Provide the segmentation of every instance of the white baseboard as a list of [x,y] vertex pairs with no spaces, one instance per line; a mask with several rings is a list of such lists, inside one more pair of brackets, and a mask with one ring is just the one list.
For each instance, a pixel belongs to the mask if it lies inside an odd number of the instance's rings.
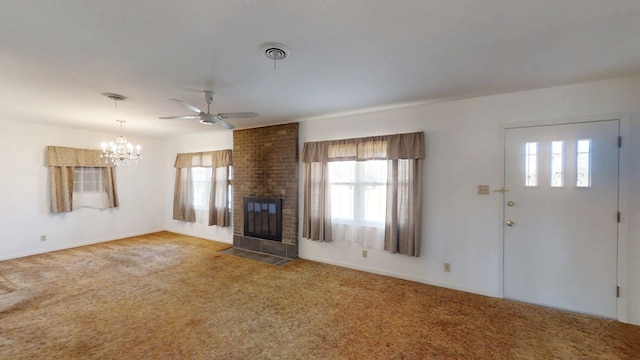
[[391,271],[387,271],[374,268],[359,266],[323,258],[315,257],[299,257],[302,259],[319,262],[332,265],[343,267],[366,272],[407,280],[434,286],[476,294],[496,298],[502,298],[501,294],[488,292],[448,283],[444,283],[436,281],[429,281],[429,280]]
[[0,256],[0,261],[7,260],[36,255],[57,251],[74,248],[106,242],[123,239],[125,238],[139,236],[158,232],[165,231],[164,229],[160,229],[156,230],[152,230],[141,232],[131,233],[127,234],[123,234],[116,237],[105,238],[96,240],[91,240],[79,243],[50,247],[43,249],[38,249],[33,251],[29,251],[15,254]]

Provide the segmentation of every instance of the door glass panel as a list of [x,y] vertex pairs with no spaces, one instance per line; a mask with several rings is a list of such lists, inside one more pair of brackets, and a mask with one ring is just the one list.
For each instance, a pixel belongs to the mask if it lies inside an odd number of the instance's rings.
[[564,143],[563,141],[551,141],[551,172],[550,187],[562,187],[564,183]]
[[537,142],[529,142],[525,144],[525,187],[537,187],[538,183],[538,144]]
[[591,187],[591,169],[590,165],[591,157],[590,151],[591,151],[591,139],[585,139],[577,141],[577,162],[576,187],[582,187],[584,188]]

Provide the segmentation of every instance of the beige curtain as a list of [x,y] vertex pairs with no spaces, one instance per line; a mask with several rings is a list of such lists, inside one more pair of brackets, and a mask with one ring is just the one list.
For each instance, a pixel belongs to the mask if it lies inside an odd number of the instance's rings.
[[205,167],[212,168],[211,189],[209,205],[209,213],[208,226],[215,225],[225,227],[230,226],[230,209],[228,203],[229,168],[232,164],[232,150],[227,149],[226,150],[192,153],[185,153],[177,154],[175,163],[176,173],[174,196],[173,219],[188,222],[196,222],[193,195],[193,183],[191,177],[191,167]]
[[193,184],[191,178],[191,168],[176,168],[176,173],[174,193],[173,214],[173,219],[188,222],[196,222],[195,211],[193,204]]
[[229,178],[229,166],[223,167],[216,167],[212,169],[211,188],[209,206],[209,216],[208,225],[211,226],[215,225],[217,226],[226,227],[230,226],[230,214],[228,194]]
[[332,241],[330,202],[330,197],[328,173],[328,164],[325,162],[309,162],[304,164],[305,170],[304,186],[303,237],[313,240],[326,241]]
[[305,165],[303,222],[303,237],[315,240],[331,241],[330,222],[329,184],[326,163],[333,161],[360,161],[384,159],[388,161],[387,210],[385,225],[385,251],[419,257],[421,237],[422,166],[425,155],[424,132],[411,133],[317,142],[304,143],[301,160]]
[[388,251],[416,257],[420,256],[421,232],[422,194],[422,173],[423,159],[397,159],[388,161],[387,180],[387,204],[385,224],[385,240],[384,249]]
[[119,206],[116,184],[115,169],[112,164],[104,161],[99,150],[82,149],[54,146],[47,146],[45,153],[45,164],[49,169],[50,212],[54,213],[71,212],[73,207],[73,176],[75,167],[98,167],[102,168],[105,189],[109,202],[108,208],[113,208]]
[[66,166],[49,166],[49,183],[50,205],[50,212],[53,213],[72,212],[73,203],[72,195],[73,191],[73,179],[74,167]]
[[115,167],[106,167],[102,168],[103,178],[103,183],[105,187],[105,190],[107,194],[108,203],[108,207],[111,208],[119,207],[119,203],[117,191],[115,171]]
[[423,163],[425,155],[425,141],[423,132],[390,136],[388,144],[387,163],[387,208],[385,224],[385,250],[395,253],[418,257],[420,253],[422,226],[422,185]]

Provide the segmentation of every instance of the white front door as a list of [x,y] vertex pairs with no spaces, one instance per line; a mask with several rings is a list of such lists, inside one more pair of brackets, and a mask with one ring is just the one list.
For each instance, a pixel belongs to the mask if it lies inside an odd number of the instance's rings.
[[510,299],[616,319],[618,201],[618,153],[619,120],[603,121],[505,129],[504,256],[504,296]]

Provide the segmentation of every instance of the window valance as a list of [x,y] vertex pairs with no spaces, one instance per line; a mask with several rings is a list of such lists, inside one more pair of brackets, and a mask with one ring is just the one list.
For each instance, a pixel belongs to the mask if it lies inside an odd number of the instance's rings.
[[223,150],[211,151],[206,152],[184,153],[177,154],[174,167],[177,168],[204,167],[209,167],[216,168],[230,166],[232,165],[232,150],[228,149]]
[[82,149],[56,146],[47,146],[46,151],[45,166],[84,167],[113,167],[112,162],[106,162],[101,156],[101,150]]
[[399,134],[348,139],[304,143],[301,159],[302,163],[341,161],[388,160],[409,159],[425,159],[425,147],[424,132],[415,132],[413,133]]

